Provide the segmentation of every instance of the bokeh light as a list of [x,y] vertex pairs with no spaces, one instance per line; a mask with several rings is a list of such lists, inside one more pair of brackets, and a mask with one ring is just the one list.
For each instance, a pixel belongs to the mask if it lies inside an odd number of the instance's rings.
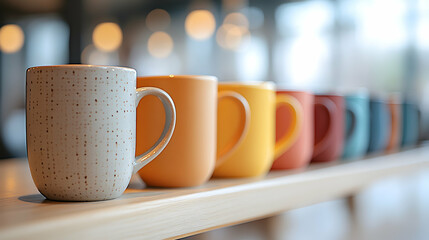
[[148,50],[151,55],[157,58],[164,58],[169,56],[173,49],[173,41],[169,34],[160,31],[154,33],[149,37],[148,44]]
[[100,50],[108,52],[114,51],[114,50],[118,49],[122,42],[123,34],[122,36],[122,31],[118,24],[110,22],[106,22],[104,23],[98,24],[94,30],[93,35],[93,42],[95,46],[96,47]]
[[227,15],[224,19],[222,26],[218,30],[216,34],[216,40],[219,45],[223,48],[236,51],[245,49],[245,46],[249,45],[250,41],[249,22],[248,18],[242,13],[238,12],[234,12]]
[[241,13],[237,12],[235,12],[227,15],[224,20],[223,24],[226,25],[231,24],[229,25],[234,25],[238,27],[244,31],[248,30],[249,26],[249,22],[246,16]]
[[216,40],[219,45],[223,48],[231,50],[239,50],[246,46],[250,41],[250,32],[246,29],[243,28],[232,24],[223,24],[218,30],[216,36]]
[[22,30],[18,25],[12,24],[8,24],[0,28],[0,50],[4,52],[5,53],[13,53],[19,51],[22,47],[24,43],[24,34]]
[[81,54],[81,62],[85,64],[87,64],[90,62],[88,61],[90,56],[92,52],[96,50],[95,46],[93,44],[89,44],[89,45],[85,47]]
[[167,11],[166,11],[162,9],[154,9],[147,15],[146,20],[146,26],[152,31],[159,31],[167,29],[170,24],[170,16]]
[[81,54],[81,62],[85,64],[98,65],[118,65],[119,63],[119,57],[118,52],[108,52],[102,51],[96,48],[93,44],[89,44],[89,45],[85,47]]
[[190,13],[186,18],[185,23],[185,29],[188,35],[193,38],[199,40],[204,40],[210,38],[213,34],[215,30],[216,24],[215,18],[211,12],[207,10],[195,10]]

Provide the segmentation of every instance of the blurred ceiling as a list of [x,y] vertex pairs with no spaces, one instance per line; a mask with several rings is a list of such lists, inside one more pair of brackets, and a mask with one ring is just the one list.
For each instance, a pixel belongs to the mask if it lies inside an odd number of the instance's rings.
[[63,0],[30,0],[32,1],[26,0],[0,0],[0,8],[3,15],[23,14],[34,13],[42,13],[55,12],[60,10],[63,5],[65,1]]

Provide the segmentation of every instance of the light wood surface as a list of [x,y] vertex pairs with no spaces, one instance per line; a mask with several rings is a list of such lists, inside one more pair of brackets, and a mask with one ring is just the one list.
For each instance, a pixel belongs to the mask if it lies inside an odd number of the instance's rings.
[[263,178],[243,179],[215,179],[200,187],[176,189],[166,189],[144,188],[144,184],[135,176],[125,194],[121,198],[109,201],[80,203],[56,202],[47,200],[39,194],[32,182],[26,159],[0,161],[0,239],[123,239],[127,238],[149,239],[176,238],[272,215],[281,212],[345,196],[358,191],[369,184],[381,178],[412,172],[419,169],[429,167],[429,146],[418,148],[382,156],[377,156],[355,161],[313,165],[306,170],[284,171],[276,171]]

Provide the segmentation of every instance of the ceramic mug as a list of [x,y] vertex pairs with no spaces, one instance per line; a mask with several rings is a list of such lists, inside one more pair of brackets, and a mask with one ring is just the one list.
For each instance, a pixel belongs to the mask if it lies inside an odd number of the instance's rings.
[[404,147],[408,147],[416,145],[418,143],[419,133],[419,112],[417,104],[413,103],[409,101],[404,101],[402,104],[402,116],[403,120],[402,125],[402,133],[403,133],[401,141],[401,146]]
[[[147,185],[162,187],[188,187],[200,185],[210,179],[216,164],[222,163],[225,158],[236,150],[247,131],[250,113],[247,101],[235,91],[218,91],[217,77],[207,76],[171,76],[137,77],[137,86],[151,86],[160,88],[167,92],[174,100],[177,111],[177,122],[175,131],[169,144],[161,154],[157,157],[157,161],[152,162],[146,167],[140,170],[139,174]],[[137,110],[137,154],[147,151],[162,131],[164,111],[160,102],[155,97],[149,97],[142,100]],[[217,118],[218,100],[219,102],[219,110],[222,111],[222,102],[226,102],[236,109],[241,118],[237,124],[241,127],[234,129],[233,134],[225,140],[228,144],[218,147],[216,142],[217,136]],[[219,151],[218,157],[215,156]]]
[[[168,143],[173,133],[175,124],[175,110],[173,102],[167,93],[157,88],[143,88],[135,89],[136,73],[134,69],[120,67],[81,65],[62,65],[58,66],[33,67],[27,70],[26,92],[27,144],[28,159],[32,176],[35,184],[41,193],[49,199],[67,201],[88,201],[112,199],[120,196],[124,191],[129,183],[132,173],[143,167],[160,154]],[[135,143],[136,107],[141,99],[148,95],[153,95],[162,101],[166,112],[164,130],[158,137],[151,149],[135,158]]]
[[345,97],[346,108],[345,115],[346,122],[345,127],[345,142],[343,151],[343,155],[342,155],[344,159],[356,158],[361,157],[366,154],[368,148],[369,138],[369,96],[363,93],[357,93],[355,94],[350,94]]
[[[277,90],[277,96],[282,95],[293,98],[298,102],[296,105],[302,110],[294,112],[291,106],[278,107],[276,111],[276,140],[278,141],[280,137],[285,135],[287,132],[292,130],[293,122],[296,118],[299,124],[296,128],[297,136],[288,149],[277,157],[272,166],[272,169],[293,169],[307,166],[311,160],[313,151],[314,137],[314,95],[308,92],[302,91],[295,91]],[[296,112],[301,112],[301,116],[295,116]]]
[[314,120],[315,127],[314,130],[315,142],[312,161],[315,162],[326,162],[333,161],[340,157],[343,151],[344,139],[345,106],[345,104],[343,96],[329,94],[331,95],[316,95],[315,99]]
[[386,148],[389,140],[391,127],[391,119],[387,103],[381,99],[373,98],[370,101],[370,138],[368,150],[369,153],[374,152],[384,151]]
[[[213,176],[216,177],[254,177],[266,174],[269,170],[275,157],[283,154],[291,145],[296,138],[299,122],[296,116],[300,115],[300,109],[299,102],[292,98],[280,96],[276,98],[275,89],[275,85],[271,82],[250,83],[230,82],[223,82],[219,84],[219,91],[233,91],[238,93],[246,99],[250,107],[250,124],[247,133],[242,142],[233,153],[228,156],[223,162],[216,167]],[[226,143],[226,139],[238,130],[231,131],[232,127],[227,127],[233,122],[238,123],[242,116],[228,103],[224,101],[219,103],[218,145],[223,147]],[[295,117],[292,121],[291,130],[287,132],[275,143],[275,114],[276,106],[284,105],[288,107],[292,110]],[[235,123],[237,129],[239,125]]]
[[387,143],[386,150],[390,152],[395,151],[399,149],[401,143],[402,133],[402,105],[400,100],[398,96],[394,95],[390,96],[387,104],[389,109],[391,126],[390,133],[391,133]]

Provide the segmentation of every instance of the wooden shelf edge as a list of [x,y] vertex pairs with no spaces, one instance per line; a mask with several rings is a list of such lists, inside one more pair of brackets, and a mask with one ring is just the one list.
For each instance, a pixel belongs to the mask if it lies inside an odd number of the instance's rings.
[[0,239],[49,238],[68,238],[75,239],[80,237],[87,238],[128,238],[151,239],[182,237],[271,215],[281,212],[349,195],[381,178],[402,174],[429,167],[429,147],[424,146],[418,148],[387,155],[373,157],[361,160],[336,164],[313,166],[309,170],[294,174],[289,174],[282,172],[271,173],[264,179],[252,181],[242,184],[220,187],[204,191],[192,191],[166,197],[160,197],[153,200],[115,206],[107,210],[102,208],[74,215],[59,216],[54,219],[35,221],[30,224],[20,225],[0,230]]

